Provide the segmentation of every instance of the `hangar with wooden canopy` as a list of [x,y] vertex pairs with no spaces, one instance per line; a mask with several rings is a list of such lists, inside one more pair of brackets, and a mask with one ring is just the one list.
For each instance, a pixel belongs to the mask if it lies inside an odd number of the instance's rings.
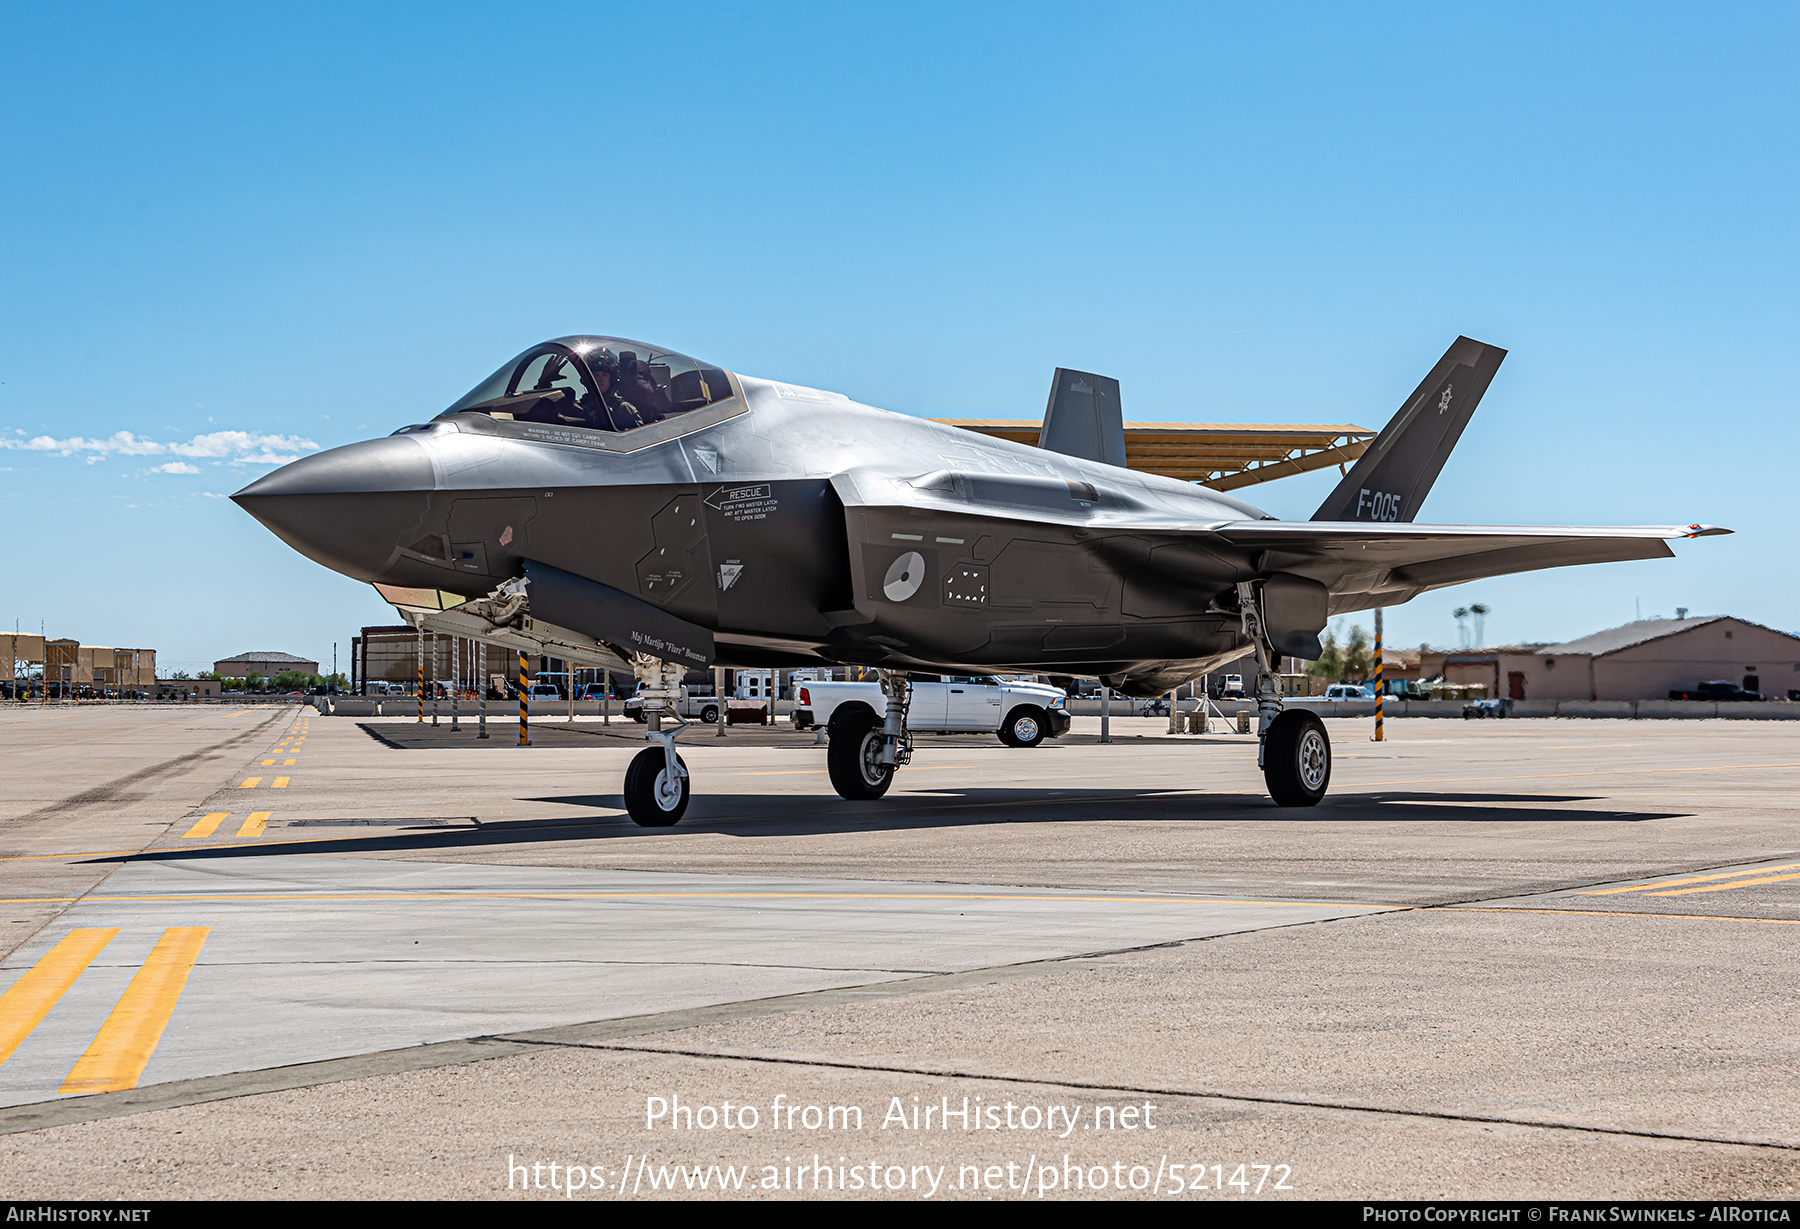
[[[1124,421],[1126,468],[1194,482],[1214,490],[1229,491],[1279,478],[1335,466],[1346,467],[1361,456],[1376,432],[1350,424],[1251,424]],[[1028,420],[944,418],[932,420],[986,435],[1040,447],[1043,423]]]
[[[1118,381],[1106,377],[1057,369],[1045,420],[942,418],[932,420],[995,438],[1104,461],[1134,470],[1192,482],[1218,491],[1228,491],[1284,477],[1336,466],[1343,472],[1365,451],[1377,433],[1353,424],[1254,424],[1121,421]],[[1085,404],[1069,406],[1078,413],[1056,413],[1059,398]],[[1118,429],[1123,428],[1123,453],[1119,456]]]

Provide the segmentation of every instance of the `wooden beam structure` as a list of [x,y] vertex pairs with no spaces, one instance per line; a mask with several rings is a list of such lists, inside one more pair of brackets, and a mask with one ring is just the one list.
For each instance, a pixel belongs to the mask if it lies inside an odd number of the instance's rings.
[[[1377,433],[1351,424],[1245,424],[1138,422],[1124,422],[1127,468],[1194,482],[1222,492],[1282,477],[1355,462]],[[1036,421],[945,418],[935,421],[993,437],[1036,447],[1042,424]]]

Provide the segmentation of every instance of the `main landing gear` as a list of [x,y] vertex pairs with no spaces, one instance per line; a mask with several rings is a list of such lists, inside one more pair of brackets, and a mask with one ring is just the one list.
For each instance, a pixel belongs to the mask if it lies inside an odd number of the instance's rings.
[[881,798],[889,790],[895,770],[912,759],[912,738],[905,725],[911,694],[910,676],[904,672],[880,671],[881,684],[887,699],[885,718],[858,704],[832,716],[827,754],[829,777],[836,792],[847,800],[871,800]]
[[[666,827],[675,825],[684,815],[691,793],[690,780],[685,766],[673,743],[688,724],[679,714],[677,704],[684,667],[639,653],[632,660],[648,728],[645,737],[652,744],[634,757],[627,769],[622,790],[627,811],[633,821],[643,827]],[[661,728],[664,714],[676,721],[676,728],[667,732]]]
[[1244,631],[1254,645],[1258,663],[1257,695],[1258,713],[1258,759],[1271,799],[1281,807],[1314,806],[1326,795],[1331,773],[1331,752],[1328,734],[1320,718],[1305,710],[1285,710],[1276,687],[1271,650],[1265,630],[1258,587],[1252,582],[1239,582],[1238,593]]

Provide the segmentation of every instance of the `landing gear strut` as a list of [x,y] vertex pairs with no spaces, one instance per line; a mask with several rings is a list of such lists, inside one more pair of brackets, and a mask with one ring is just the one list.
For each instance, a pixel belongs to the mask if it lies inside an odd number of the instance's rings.
[[829,775],[835,790],[846,800],[874,800],[888,792],[895,769],[911,761],[912,741],[905,724],[911,695],[910,675],[904,672],[880,671],[881,684],[887,699],[885,719],[860,706],[832,719],[827,756]]
[[[682,818],[690,797],[690,781],[685,765],[675,750],[675,740],[689,723],[680,716],[677,704],[684,667],[644,654],[634,654],[633,665],[647,726],[646,740],[654,744],[635,756],[626,770],[623,791],[627,811],[634,822],[643,827],[671,827]],[[666,732],[661,726],[665,714],[674,720],[677,727]]]
[[1276,685],[1271,650],[1262,616],[1260,588],[1253,582],[1240,582],[1237,587],[1244,632],[1253,644],[1257,656],[1258,758],[1271,798],[1279,806],[1315,806],[1327,793],[1332,768],[1329,736],[1320,718],[1305,710],[1285,711]]

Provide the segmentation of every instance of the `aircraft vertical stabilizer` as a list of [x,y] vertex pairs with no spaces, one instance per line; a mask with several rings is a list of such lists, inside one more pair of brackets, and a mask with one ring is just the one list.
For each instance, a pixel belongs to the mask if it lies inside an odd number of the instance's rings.
[[1117,379],[1059,368],[1055,372],[1038,447],[1067,455],[1124,468],[1127,464],[1119,386]]
[[1412,522],[1505,356],[1505,350],[1460,336],[1311,518],[1315,521]]

